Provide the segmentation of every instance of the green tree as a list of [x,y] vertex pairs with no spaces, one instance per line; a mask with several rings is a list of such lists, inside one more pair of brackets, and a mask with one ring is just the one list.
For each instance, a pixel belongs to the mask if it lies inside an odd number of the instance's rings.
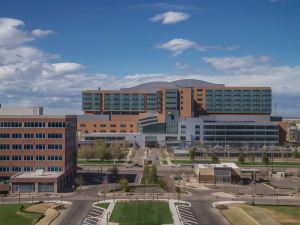
[[104,140],[99,140],[93,147],[95,148],[95,152],[96,158],[98,158],[100,160],[108,160],[112,158],[111,150],[108,147]]
[[298,153],[297,149],[294,149],[292,153],[292,157],[296,159],[297,158],[299,158],[299,151]]
[[158,179],[158,184],[161,189],[166,190],[167,190],[167,184],[165,180],[161,178]]
[[115,181],[117,181],[119,177],[119,171],[117,166],[114,166],[109,170],[112,176],[112,179]]
[[121,145],[117,144],[115,144],[111,146],[111,151],[112,157],[113,159],[117,159],[120,160],[124,158],[124,153],[121,147]]
[[262,162],[264,165],[268,165],[269,163],[269,159],[266,153],[263,153],[262,158]]
[[158,178],[157,173],[157,169],[155,165],[153,165],[150,167],[149,176],[149,181],[153,183],[153,184],[156,183],[157,183]]
[[150,169],[148,165],[144,165],[143,173],[141,181],[143,184],[149,183],[149,179]]
[[220,160],[216,154],[214,152],[211,158],[212,163],[219,163],[220,161]]
[[81,185],[82,187],[85,183],[84,177],[81,175],[80,175],[76,177],[74,181],[76,185],[77,184],[78,185],[81,190]]
[[194,161],[196,154],[196,149],[194,146],[193,148],[189,150],[189,157],[191,161]]
[[245,156],[242,150],[239,155],[238,160],[240,164],[244,164],[245,162]]
[[95,151],[92,147],[91,145],[81,145],[83,146],[79,147],[78,152],[78,157],[81,159],[86,159],[88,162],[91,158],[92,160],[95,156]]
[[119,181],[119,185],[120,184],[122,189],[124,192],[128,192],[129,190],[128,184],[128,180],[124,178],[123,178]]

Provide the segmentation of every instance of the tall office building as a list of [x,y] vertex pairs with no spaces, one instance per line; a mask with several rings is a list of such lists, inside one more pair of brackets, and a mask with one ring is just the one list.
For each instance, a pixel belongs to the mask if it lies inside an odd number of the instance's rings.
[[[42,110],[16,109],[0,108],[0,180],[11,179],[11,191],[16,192],[40,192],[44,191],[55,192],[59,191],[63,186],[71,181],[76,172],[76,142],[77,116],[46,116],[42,115]],[[37,170],[41,174],[35,174]]]
[[82,138],[86,140],[103,139],[110,141],[121,141],[125,139],[142,146],[164,145],[193,145],[198,141],[207,146],[221,145],[240,146],[246,145],[251,146],[278,145],[278,123],[271,121],[272,97],[271,87],[232,87],[195,80],[182,80],[173,82],[155,82],[143,84],[132,88],[117,90],[88,90],[82,92],[82,109],[85,115],[78,117],[78,129]]

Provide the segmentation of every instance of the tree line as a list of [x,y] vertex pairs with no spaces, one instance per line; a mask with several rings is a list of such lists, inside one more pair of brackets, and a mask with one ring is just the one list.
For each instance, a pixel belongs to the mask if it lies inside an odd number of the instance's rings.
[[128,153],[128,149],[127,148],[128,146],[125,142],[123,145],[116,143],[109,145],[106,144],[104,140],[100,140],[96,142],[96,143],[88,145],[84,145],[78,148],[78,158],[85,159],[88,161],[91,159],[99,159],[100,161],[105,160],[117,159],[120,160],[125,158],[127,153]]

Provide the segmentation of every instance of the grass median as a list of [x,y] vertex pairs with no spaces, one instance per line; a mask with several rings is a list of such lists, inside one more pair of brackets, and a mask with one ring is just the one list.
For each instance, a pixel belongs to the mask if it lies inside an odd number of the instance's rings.
[[110,222],[118,223],[121,225],[155,225],[168,224],[172,224],[173,222],[168,203],[166,202],[142,202],[136,201],[138,202],[117,202],[113,210],[112,214],[110,218]]

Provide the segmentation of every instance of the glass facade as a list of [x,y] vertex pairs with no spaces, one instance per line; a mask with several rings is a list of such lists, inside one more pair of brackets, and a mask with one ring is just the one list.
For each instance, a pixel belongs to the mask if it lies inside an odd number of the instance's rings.
[[220,89],[222,90],[217,89],[209,90],[206,90],[206,112],[209,113],[261,113],[270,114],[272,107],[272,94],[270,89]]
[[104,111],[134,111],[141,112],[145,111],[145,95],[142,93],[105,93],[104,96]]
[[206,146],[216,146],[214,145],[225,146],[227,145],[232,146],[240,146],[238,147],[245,146],[253,147],[272,146],[278,146],[279,136],[278,125],[251,125],[253,124],[246,125],[244,124],[238,125],[220,124],[216,125],[210,124],[212,125],[204,125],[204,142]]
[[83,92],[82,95],[82,110],[85,111],[99,111],[101,106],[101,98],[102,94],[101,93]]
[[147,112],[149,110],[154,110],[152,111],[156,110],[156,104],[157,94],[155,93],[149,93],[147,94],[146,95],[146,108]]
[[165,106],[166,110],[178,110],[178,93],[177,89],[167,89],[165,92]]

